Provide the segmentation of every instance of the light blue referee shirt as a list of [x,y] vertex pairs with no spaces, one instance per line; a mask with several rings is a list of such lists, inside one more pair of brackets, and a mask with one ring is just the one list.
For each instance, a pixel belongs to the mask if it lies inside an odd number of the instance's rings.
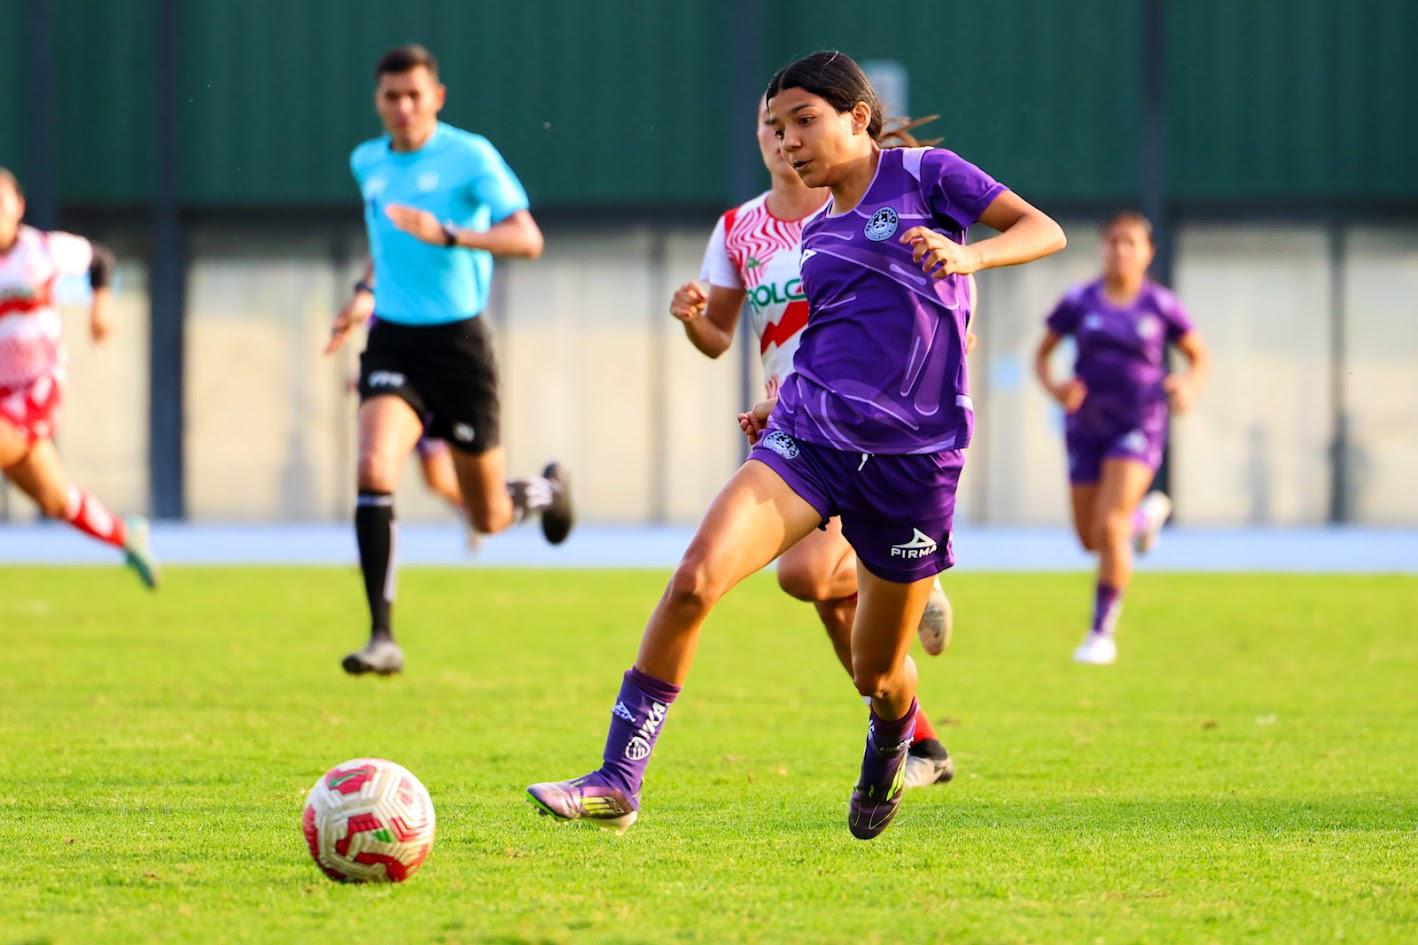
[[363,195],[365,221],[375,275],[375,312],[381,320],[410,325],[428,325],[460,320],[481,314],[488,302],[494,260],[488,251],[430,245],[398,229],[384,212],[388,203],[404,204],[432,212],[440,221],[464,229],[482,231],[530,205],[523,186],[488,139],[439,122],[429,140],[415,152],[392,151],[388,135],[361,143],[351,154],[350,167]]

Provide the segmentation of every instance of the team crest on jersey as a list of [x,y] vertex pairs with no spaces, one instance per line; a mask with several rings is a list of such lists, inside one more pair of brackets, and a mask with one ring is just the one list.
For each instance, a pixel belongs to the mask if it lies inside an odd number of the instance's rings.
[[1142,317],[1137,323],[1136,329],[1139,336],[1144,339],[1151,339],[1157,336],[1161,328],[1159,320],[1155,316],[1148,315]]
[[895,233],[898,227],[899,219],[897,211],[888,205],[877,210],[869,220],[864,229],[864,235],[870,240],[879,242],[887,239]]
[[422,192],[429,192],[435,190],[439,183],[439,175],[435,172],[425,172],[418,177],[417,182],[418,189]]
[[387,180],[382,177],[376,177],[369,180],[366,184],[364,190],[364,195],[368,200],[376,197],[383,193],[387,186]]
[[1086,331],[1097,331],[1102,329],[1103,325],[1103,319],[1101,315],[1095,312],[1089,312],[1083,320],[1083,329]]
[[764,446],[787,459],[795,459],[800,453],[800,449],[792,437],[780,431],[772,431],[762,441]]

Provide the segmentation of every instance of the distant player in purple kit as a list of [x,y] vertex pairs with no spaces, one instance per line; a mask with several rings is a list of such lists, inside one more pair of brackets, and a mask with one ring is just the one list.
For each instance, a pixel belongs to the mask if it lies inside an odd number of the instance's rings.
[[[858,559],[859,600],[850,645],[855,684],[872,702],[864,759],[847,811],[850,831],[865,840],[887,828],[901,802],[907,754],[915,724],[916,669],[907,652],[937,574],[951,565],[954,494],[972,427],[964,354],[971,272],[1030,261],[1063,248],[1065,235],[1053,220],[950,151],[931,148],[880,150],[883,112],[861,67],[841,53],[823,51],[794,62],[775,75],[765,94],[783,154],[808,187],[828,187],[831,201],[803,227],[801,274],[812,315],[775,407],[760,405],[740,419],[759,439],[749,458],[714,500],[646,627],[636,664],[626,673],[612,716],[601,768],[576,780],[534,784],[527,790],[538,810],[564,820],[586,819],[623,832],[637,817],[645,768],[669,710],[689,671],[701,625],[719,597],[837,514]],[[965,246],[965,231],[980,220],[1000,234]]]
[[[1185,413],[1209,373],[1209,354],[1184,308],[1172,292],[1146,278],[1154,253],[1150,224],[1142,215],[1125,211],[1114,216],[1104,227],[1104,272],[1101,278],[1069,290],[1046,320],[1046,333],[1036,353],[1035,370],[1043,386],[1067,411],[1065,426],[1074,525],[1083,548],[1100,556],[1091,629],[1073,657],[1080,662],[1102,665],[1115,663],[1117,652],[1114,633],[1132,568],[1132,545],[1145,552],[1151,548],[1171,511],[1171,501],[1162,492],[1147,493],[1160,463],[1167,436],[1169,409]],[[1064,337],[1074,337],[1077,352],[1073,378],[1060,382],[1052,380],[1049,357]],[[1172,343],[1186,356],[1191,369],[1185,374],[1167,374],[1166,351]]]

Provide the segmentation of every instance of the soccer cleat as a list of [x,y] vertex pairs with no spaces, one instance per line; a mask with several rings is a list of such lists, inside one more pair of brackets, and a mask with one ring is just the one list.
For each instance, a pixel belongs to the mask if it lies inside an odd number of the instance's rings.
[[937,576],[918,628],[918,634],[923,647],[929,655],[939,655],[949,645],[953,630],[953,608]]
[[160,574],[160,564],[151,549],[149,524],[147,520],[139,515],[125,519],[125,535],[124,548],[126,565],[133,569],[145,586],[151,590],[155,590],[159,584]]
[[1074,651],[1073,658],[1076,662],[1095,665],[1110,665],[1116,662],[1117,656],[1117,649],[1116,642],[1112,635],[1090,632],[1083,642]]
[[638,798],[618,788],[601,783],[590,774],[570,781],[544,782],[531,785],[527,789],[528,798],[540,815],[552,817],[561,822],[585,820],[601,828],[611,830],[618,835],[624,834],[636,820],[638,815]]
[[1134,536],[1134,547],[1139,554],[1145,554],[1155,546],[1160,536],[1162,528],[1170,516],[1173,508],[1173,503],[1167,495],[1159,491],[1154,491],[1147,494],[1139,505],[1136,518],[1137,524]]
[[854,787],[849,804],[848,821],[849,829],[854,837],[864,840],[872,839],[884,831],[893,820],[903,798],[909,746],[909,735],[897,744],[878,746],[870,728],[858,784]]
[[552,487],[551,502],[540,511],[541,526],[545,539],[553,545],[559,544],[566,540],[574,524],[574,510],[570,490],[569,475],[559,463],[551,462],[544,468],[542,475]]
[[947,783],[954,778],[954,763],[944,745],[935,739],[924,739],[910,746],[906,763],[906,772],[904,782],[905,788],[914,788]]
[[348,654],[342,661],[343,670],[352,675],[359,675],[370,673],[381,675],[391,675],[400,672],[404,666],[404,656],[400,647],[389,636],[371,640],[363,649]]

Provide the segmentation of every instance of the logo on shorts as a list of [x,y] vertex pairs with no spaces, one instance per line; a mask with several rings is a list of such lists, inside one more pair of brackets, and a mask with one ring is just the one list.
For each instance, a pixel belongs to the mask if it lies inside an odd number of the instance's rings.
[[925,534],[918,528],[913,528],[914,534],[909,541],[891,546],[891,557],[895,558],[914,559],[924,558],[935,554],[938,548],[938,543]]
[[899,220],[896,210],[891,207],[887,206],[877,210],[869,220],[864,229],[864,235],[870,240],[878,242],[886,240],[896,232]]
[[1146,453],[1148,446],[1148,440],[1146,435],[1141,429],[1135,429],[1124,436],[1120,443],[1122,449],[1135,453]]
[[370,373],[367,384],[371,388],[383,387],[394,388],[402,387],[406,381],[405,375],[399,372],[384,370],[377,370]]
[[763,438],[762,443],[765,447],[777,453],[787,459],[794,459],[799,455],[800,449],[792,437],[780,431],[773,431]]
[[454,439],[462,443],[471,443],[475,438],[475,430],[472,425],[465,423],[458,423],[453,426],[452,431]]
[[628,742],[624,752],[626,758],[633,761],[639,761],[648,757],[651,750],[651,743],[664,720],[668,707],[665,703],[653,702],[646,719],[637,732]]

